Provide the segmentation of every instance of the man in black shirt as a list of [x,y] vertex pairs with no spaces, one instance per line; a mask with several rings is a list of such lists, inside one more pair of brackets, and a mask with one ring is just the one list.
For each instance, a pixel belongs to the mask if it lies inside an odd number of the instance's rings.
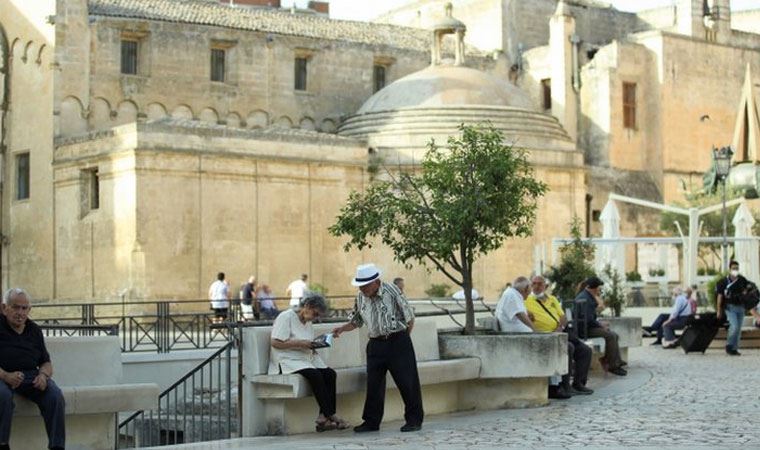
[[727,338],[726,353],[733,356],[739,356],[740,352],[738,351],[741,334],[741,329],[745,312],[742,295],[747,286],[748,282],[746,278],[739,274],[739,264],[735,261],[731,261],[729,265],[729,274],[720,280],[716,285],[717,317],[720,323],[726,317],[729,323],[729,328]]
[[38,405],[44,420],[49,442],[49,449],[63,449],[65,445],[65,402],[61,391],[52,380],[53,369],[50,358],[45,346],[42,331],[35,323],[28,318],[31,307],[28,294],[21,289],[14,288],[7,291],[3,297],[0,322],[0,450],[8,449],[14,405],[13,400],[14,393],[29,399]]

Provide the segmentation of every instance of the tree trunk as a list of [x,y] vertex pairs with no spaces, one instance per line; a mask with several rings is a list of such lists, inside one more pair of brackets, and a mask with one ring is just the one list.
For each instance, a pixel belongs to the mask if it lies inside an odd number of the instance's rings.
[[464,334],[474,334],[475,325],[474,306],[472,296],[472,273],[471,266],[464,268],[462,275],[463,275],[463,286],[465,298],[466,310],[466,320]]

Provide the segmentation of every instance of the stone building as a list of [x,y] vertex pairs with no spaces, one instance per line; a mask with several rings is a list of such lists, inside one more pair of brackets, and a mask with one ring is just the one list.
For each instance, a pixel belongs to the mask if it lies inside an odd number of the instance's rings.
[[[534,238],[516,241],[478,263],[475,283],[489,298],[496,295],[506,280],[533,270],[533,249],[564,233],[573,215],[585,216],[590,224],[611,190],[665,200],[678,199],[681,180],[688,184],[710,165],[705,145],[730,141],[746,63],[758,75],[760,39],[751,20],[744,20],[744,32],[733,29],[727,2],[679,1],[676,7],[638,14],[622,13],[597,2],[541,0],[455,0],[455,18],[446,18],[441,2],[420,0],[384,15],[382,24],[339,21],[317,14],[198,0],[9,0],[0,3],[1,48],[0,135],[3,186],[0,210],[2,286],[27,286],[35,297],[51,299],[202,298],[216,271],[226,271],[234,286],[254,273],[281,294],[290,279],[305,271],[335,294],[351,293],[347,280],[357,262],[374,260],[391,273],[405,276],[412,297],[442,278],[418,268],[410,272],[395,264],[387,250],[343,253],[340,242],[326,232],[351,189],[362,189],[369,180],[369,161],[380,153],[385,159],[413,165],[429,137],[445,138],[463,121],[494,119],[510,138],[529,149],[538,176],[550,184],[550,193],[541,202]],[[464,43],[443,35],[431,67],[432,28],[453,21],[462,25]],[[644,216],[629,214],[627,227],[636,232],[649,226]]]

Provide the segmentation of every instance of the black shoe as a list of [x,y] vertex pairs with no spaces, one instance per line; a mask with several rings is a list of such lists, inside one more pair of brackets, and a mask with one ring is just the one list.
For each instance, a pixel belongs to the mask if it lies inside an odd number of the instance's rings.
[[573,396],[568,393],[564,391],[564,390],[554,386],[553,386],[549,388],[548,397],[548,398],[552,399],[556,399],[563,400],[569,399]]
[[662,345],[662,341],[660,340],[656,340],[649,345]]
[[369,432],[377,431],[379,430],[379,426],[374,426],[370,425],[365,422],[355,427],[354,428],[354,432],[358,433]]
[[620,367],[616,367],[618,368],[611,368],[610,367],[609,372],[619,376],[625,376],[627,375],[627,371],[624,369]]
[[410,424],[408,423],[403,426],[400,429],[401,432],[413,432],[421,430],[421,424]]
[[593,394],[593,390],[584,386],[578,384],[574,384],[571,388],[571,392],[575,395],[589,395]]
[[731,349],[727,349],[726,352],[728,355],[735,356],[741,356],[741,353],[737,350]]
[[620,365],[621,367],[628,366],[628,363],[625,361],[621,360],[621,364]]

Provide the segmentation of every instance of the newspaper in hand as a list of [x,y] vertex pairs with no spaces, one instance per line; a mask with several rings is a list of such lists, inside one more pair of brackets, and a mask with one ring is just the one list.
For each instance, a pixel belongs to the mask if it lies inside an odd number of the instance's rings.
[[333,339],[333,335],[330,333],[326,334],[323,334],[317,337],[312,341],[311,345],[312,349],[316,349],[328,347],[332,346]]

